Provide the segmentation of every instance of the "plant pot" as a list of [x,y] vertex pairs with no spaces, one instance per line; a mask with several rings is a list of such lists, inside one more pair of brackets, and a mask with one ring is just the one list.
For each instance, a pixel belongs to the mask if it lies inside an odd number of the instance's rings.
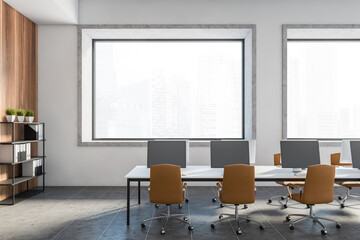
[[6,118],[8,122],[14,122],[15,120],[16,115],[6,115]]
[[32,123],[34,119],[34,117],[32,116],[27,116],[26,119],[27,122]]
[[20,123],[24,122],[24,116],[17,116],[18,120],[18,122],[22,122]]

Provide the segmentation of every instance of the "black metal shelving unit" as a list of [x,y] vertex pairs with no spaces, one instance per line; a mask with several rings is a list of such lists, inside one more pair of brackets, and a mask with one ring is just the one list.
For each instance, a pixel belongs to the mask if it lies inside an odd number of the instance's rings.
[[[27,185],[27,192],[29,192],[29,188],[28,181],[38,177],[43,177],[43,181],[42,190],[36,192],[41,192],[45,191],[45,158],[46,160],[45,151],[45,141],[46,143],[45,134],[45,123],[39,122],[31,122],[33,123],[25,122],[0,122],[0,124],[6,124],[11,126],[12,130],[12,142],[0,142],[0,145],[10,145],[14,146],[19,144],[32,143],[37,143],[42,144],[42,152],[41,156],[31,156],[31,158],[27,160],[15,162],[14,153],[14,147],[12,149],[12,162],[0,162],[0,165],[11,165],[12,171],[12,177],[6,180],[0,181],[0,186],[12,186],[12,192],[11,203],[7,203],[9,199],[1,200],[0,205],[14,205],[16,196],[15,191],[15,186],[26,181]],[[24,125],[42,125],[43,131],[43,138],[40,140],[24,140],[16,141],[15,136],[15,126],[19,124]],[[15,177],[15,166],[19,164],[40,160],[42,158],[42,174],[34,176],[25,176]],[[29,195],[30,194],[19,193],[19,195]]]

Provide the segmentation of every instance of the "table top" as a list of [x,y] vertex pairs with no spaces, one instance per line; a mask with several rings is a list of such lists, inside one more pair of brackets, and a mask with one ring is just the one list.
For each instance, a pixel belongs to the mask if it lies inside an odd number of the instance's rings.
[[[306,169],[305,169],[298,173],[294,173],[292,168],[283,168],[275,166],[255,166],[255,181],[282,181],[301,180],[305,179],[306,175]],[[182,179],[185,181],[215,181],[223,179],[223,168],[212,168],[209,166],[189,166],[181,169],[182,175]],[[335,181],[360,181],[360,170],[349,167],[336,167]],[[150,169],[145,166],[136,166],[124,177],[128,179],[133,180],[148,181],[150,177]]]

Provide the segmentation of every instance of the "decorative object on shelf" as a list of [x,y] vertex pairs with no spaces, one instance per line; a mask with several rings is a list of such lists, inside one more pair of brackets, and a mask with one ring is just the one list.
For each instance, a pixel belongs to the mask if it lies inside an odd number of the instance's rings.
[[16,113],[15,109],[11,108],[8,108],[5,110],[6,114],[6,118],[8,122],[13,122],[15,121]]
[[24,126],[24,139],[27,140],[43,140],[43,125],[41,124],[37,124],[31,125],[33,124],[29,124]]
[[19,109],[15,111],[17,112],[16,113],[18,120],[18,122],[22,122],[20,123],[24,122],[24,117],[26,113],[27,112],[23,109]]
[[32,110],[27,110],[26,113],[26,121],[30,123],[32,123],[34,119],[34,111]]

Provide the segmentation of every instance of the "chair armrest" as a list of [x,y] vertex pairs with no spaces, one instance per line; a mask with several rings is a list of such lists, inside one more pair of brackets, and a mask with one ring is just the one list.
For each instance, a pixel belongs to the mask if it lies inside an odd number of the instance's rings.
[[183,183],[183,198],[186,199],[187,197],[187,183]]
[[219,182],[216,183],[218,192],[218,197],[221,198],[222,192],[222,184]]

